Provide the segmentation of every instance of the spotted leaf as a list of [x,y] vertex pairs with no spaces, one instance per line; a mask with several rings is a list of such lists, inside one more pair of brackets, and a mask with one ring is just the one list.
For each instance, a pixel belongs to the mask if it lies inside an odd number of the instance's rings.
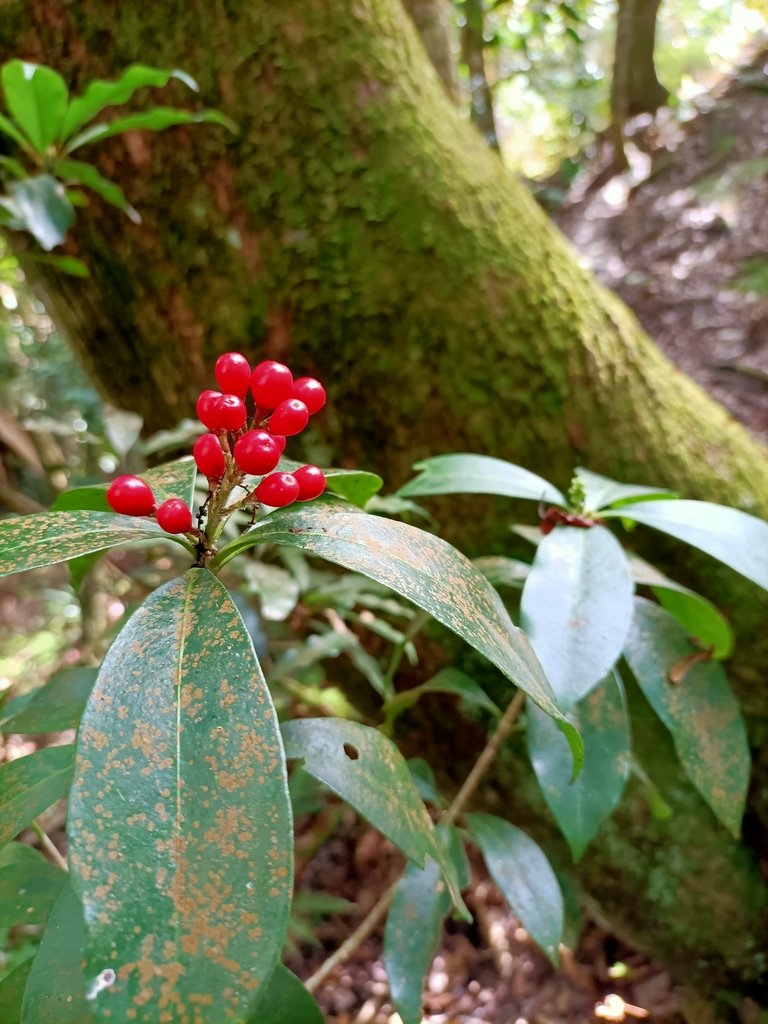
[[154,1022],[170,1011],[175,1024],[218,1024],[241,1020],[255,1003],[260,984],[272,973],[285,939],[290,901],[292,868],[292,828],[283,751],[274,709],[248,634],[232,600],[215,577],[205,569],[194,569],[156,591],[129,621],[112,646],[102,666],[81,723],[68,825],[73,882],[85,908],[87,983],[95,1020]]

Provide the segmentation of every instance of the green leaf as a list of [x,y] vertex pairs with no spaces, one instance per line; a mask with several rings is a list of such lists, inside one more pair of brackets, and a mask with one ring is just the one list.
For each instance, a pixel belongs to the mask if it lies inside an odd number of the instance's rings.
[[636,583],[650,587],[660,604],[684,626],[689,636],[694,637],[706,648],[712,648],[713,657],[724,660],[733,652],[734,636],[729,622],[709,600],[667,577],[653,566],[634,554],[627,554],[630,570]]
[[[129,1020],[132,1008],[147,1020],[156,1018],[170,990],[195,1010],[200,1024],[219,1024],[225,1018],[238,1019],[252,1009],[259,986],[273,971],[285,939],[292,887],[292,828],[285,764],[274,708],[248,633],[228,593],[206,569],[193,569],[154,592],[123,628],[104,660],[80,728],[68,824],[73,883],[83,902],[87,931],[88,981],[96,1020]],[[118,949],[117,978],[102,975]],[[150,977],[144,967],[149,959],[154,966]]]
[[13,213],[25,230],[32,234],[40,246],[47,251],[62,243],[75,220],[75,211],[61,184],[50,175],[43,174],[16,181],[9,182],[7,188],[10,199],[6,205]]
[[529,756],[546,802],[566,839],[576,861],[581,857],[603,823],[610,815],[619,802],[630,772],[630,742],[629,725],[620,680],[612,674],[575,705],[570,717],[585,741],[585,760],[583,769],[577,780],[571,781],[571,760],[567,745],[550,718],[532,704],[527,709],[527,741]]
[[222,549],[212,565],[222,565],[248,546],[267,542],[294,546],[374,579],[415,603],[474,647],[535,700],[545,711],[563,722],[577,765],[582,752],[578,735],[566,721],[524,634],[513,625],[499,597],[478,570],[462,554],[441,539],[409,525],[359,512],[350,513],[329,508],[307,506],[275,511],[257,523],[254,528]]
[[246,566],[245,572],[248,583],[258,594],[262,615],[267,621],[284,622],[295,608],[300,596],[299,586],[294,576],[281,567],[267,563],[253,561]]
[[608,507],[620,505],[626,502],[643,498],[647,500],[674,498],[678,495],[666,489],[630,484],[623,484],[580,467],[576,467],[575,474],[584,487],[586,495],[585,507],[588,511],[597,512]]
[[514,559],[502,556],[487,556],[472,560],[473,564],[481,571],[486,578],[494,587],[507,586],[517,589],[521,589],[530,571],[530,564]]
[[[189,504],[193,505],[196,468],[193,457],[184,457],[142,472],[141,476],[151,487],[158,502],[161,503],[171,497],[180,497]],[[111,512],[106,496],[107,484],[72,488],[60,494],[51,506],[51,511],[91,510]]]
[[657,502],[646,502],[628,505],[608,514],[649,526],[695,547],[723,563],[764,589],[768,591],[768,523],[748,514],[729,507],[694,500],[668,500]]
[[261,1011],[257,1010],[248,1020],[247,1024],[324,1024],[324,1019],[321,1011],[314,999],[301,982],[288,968],[279,964],[271,976],[259,1001],[265,1008]]
[[[322,469],[328,482],[327,487],[328,491],[344,498],[360,508],[364,508],[370,499],[379,492],[383,484],[383,479],[377,474],[366,471],[329,467]],[[282,472],[293,472],[304,464],[282,456],[278,468]]]
[[216,110],[207,110],[196,112],[164,107],[156,107],[151,110],[121,117],[108,124],[101,123],[85,129],[70,140],[65,147],[65,153],[69,154],[84,145],[109,138],[126,132],[143,130],[157,132],[175,126],[202,123],[215,123],[223,126],[232,132],[236,132],[237,128],[231,120]]
[[[451,667],[446,667],[425,683],[399,693],[386,701],[381,710],[390,725],[398,715],[415,704],[424,694],[435,693],[446,693],[459,697],[466,705],[479,707],[498,717],[501,711],[474,680],[458,669]],[[556,724],[553,728],[558,731]]]
[[0,1020],[5,1024],[21,1024],[21,1012],[23,999],[28,977],[32,966],[32,957],[19,965],[11,971],[0,980]]
[[429,458],[415,464],[414,468],[420,475],[405,484],[397,493],[401,496],[413,496],[443,494],[481,493],[541,501],[545,501],[564,506],[566,501],[563,495],[549,482],[522,468],[507,461],[483,455],[465,454],[448,454]]
[[0,131],[9,137],[25,150],[29,149],[29,144],[23,135],[8,118],[0,113]]
[[433,803],[437,806],[444,806],[445,802],[438,790],[433,770],[426,760],[422,758],[411,758],[406,762],[417,790],[423,801]]
[[13,842],[0,851],[0,927],[11,927],[20,923],[29,924],[44,923],[57,899],[60,891],[67,879],[66,872],[49,864],[38,851],[23,843]]
[[733,835],[739,835],[750,775],[750,754],[743,717],[721,665],[712,661],[688,661],[698,653],[688,642],[685,629],[665,610],[650,602],[637,598],[635,602],[635,615],[624,653],[631,670],[648,701],[671,734],[680,763],[691,781],[718,818]]
[[163,539],[180,541],[176,537],[165,533],[153,520],[92,511],[51,512],[10,518],[0,521],[0,577],[64,561],[92,552],[131,542]]
[[78,666],[61,670],[53,675],[47,683],[30,694],[7,702],[0,710],[0,733],[41,733],[61,731],[77,727],[96,678],[97,669],[87,666]]
[[65,884],[52,910],[38,951],[33,961],[24,995],[21,1024],[91,1024],[91,1015],[86,996],[83,966],[85,935],[82,908],[71,886]]
[[537,844],[523,832],[508,822],[488,814],[473,813],[465,816],[472,839],[480,848],[492,879],[523,926],[554,965],[558,959],[558,947],[562,940],[564,914],[563,897],[557,880],[547,858]]
[[392,1002],[403,1024],[422,1024],[422,998],[425,976],[437,950],[442,930],[442,923],[450,909],[450,898],[441,879],[439,866],[429,858],[423,870],[416,865],[408,864],[396,887],[385,928],[383,956],[388,978]]
[[34,252],[24,254],[27,260],[34,263],[51,266],[62,273],[81,278],[89,278],[89,271],[87,265],[82,261],[74,257],[55,254],[46,254]]
[[6,763],[0,770],[0,847],[9,843],[25,826],[67,793],[72,779],[74,746],[69,745],[39,749],[33,753]]
[[162,88],[172,79],[180,80],[194,91],[198,91],[197,83],[183,72],[175,69],[169,70],[160,69],[138,64],[133,64],[126,68],[115,81],[96,80],[89,83],[81,96],[72,99],[69,104],[60,137],[61,142],[67,139],[76,131],[100,113],[106,107],[126,104],[138,89],[146,87]]
[[521,624],[529,638],[561,705],[569,709],[605,677],[618,660],[631,622],[633,585],[621,545],[605,528],[597,526],[589,529],[557,526],[539,545],[521,596]]
[[68,90],[62,77],[50,68],[13,59],[0,68],[0,77],[8,111],[38,152],[42,155],[57,138],[64,122],[68,99]]
[[96,193],[107,202],[122,210],[136,224],[141,223],[141,218],[138,212],[128,201],[120,186],[101,175],[99,171],[92,165],[82,161],[66,160],[58,160],[53,167],[57,176],[68,183],[74,181],[86,186]]
[[376,729],[355,722],[334,718],[299,719],[283,724],[282,730],[287,758],[303,758],[304,769],[348,803],[388,838],[410,859],[422,867],[427,857],[432,856],[447,874],[457,906],[464,906],[453,874],[437,841],[431,820],[417,791],[406,762],[394,744]]

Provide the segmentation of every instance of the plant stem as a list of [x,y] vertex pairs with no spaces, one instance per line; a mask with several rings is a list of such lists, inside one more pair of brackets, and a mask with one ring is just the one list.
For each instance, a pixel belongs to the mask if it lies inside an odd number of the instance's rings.
[[[443,824],[453,824],[463,811],[487,771],[497,756],[501,747],[510,735],[524,705],[525,692],[518,690],[499,721],[494,731],[459,791],[440,819]],[[350,957],[384,918],[392,901],[398,882],[396,881],[385,892],[360,924],[335,953],[331,955],[304,984],[309,992],[315,992],[337,966]]]
[[36,820],[31,823],[31,827],[36,834],[42,848],[56,865],[66,871],[68,871],[68,864],[64,857],[53,843],[50,838],[40,824]]

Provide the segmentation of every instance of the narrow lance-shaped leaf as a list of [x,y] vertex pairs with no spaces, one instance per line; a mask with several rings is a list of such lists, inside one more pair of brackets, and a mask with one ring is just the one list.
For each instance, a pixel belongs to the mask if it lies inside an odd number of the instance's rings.
[[70,745],[41,749],[24,757],[16,759],[0,767],[0,846],[5,845],[34,819],[68,791],[72,776],[74,748]]
[[321,781],[348,803],[386,836],[413,862],[422,867],[430,855],[438,862],[445,873],[457,906],[466,912],[455,876],[436,838],[432,822],[417,791],[406,762],[394,744],[374,728],[342,719],[321,718],[299,720],[283,723],[282,730],[287,758],[303,758],[305,770]]
[[13,122],[0,113],[0,132],[9,137],[24,149],[29,149],[29,142],[13,123]]
[[443,921],[450,909],[450,899],[440,876],[440,870],[435,861],[428,859],[423,870],[416,865],[408,864],[396,887],[387,919],[384,937],[384,959],[392,1002],[403,1024],[422,1024],[422,999],[425,976],[437,950]]
[[24,995],[21,1024],[91,1024],[91,1015],[86,996],[83,966],[85,937],[82,907],[70,884],[65,884],[51,913],[37,953],[32,964]]
[[0,733],[41,733],[61,731],[77,727],[96,678],[97,670],[89,666],[76,666],[59,671],[44,685],[30,693],[9,701],[0,707]]
[[213,564],[222,565],[248,546],[267,542],[297,547],[378,581],[419,606],[485,656],[549,714],[561,721],[578,764],[582,751],[579,735],[566,721],[525,635],[512,623],[497,593],[468,559],[445,541],[407,524],[362,513],[351,513],[313,502],[314,507],[294,508],[273,512],[220,552]]
[[713,661],[701,661],[701,653],[689,643],[684,628],[665,610],[638,597],[635,601],[635,618],[625,646],[625,657],[633,674],[651,706],[670,732],[681,764],[691,781],[719,819],[734,835],[738,836],[750,777],[750,754],[743,717],[721,665]]
[[483,455],[465,454],[447,454],[429,458],[415,464],[414,468],[420,475],[407,482],[397,493],[402,496],[481,493],[548,502],[560,505],[566,505],[565,497],[549,482],[522,468],[507,461]]
[[550,718],[542,713],[535,705],[529,705],[526,714],[528,752],[545,800],[570,846],[574,859],[579,859],[605,820],[609,817],[621,798],[630,771],[630,744],[629,725],[620,680],[613,673],[575,705],[571,713],[571,721],[579,729],[585,744],[585,759],[582,773],[572,781],[570,757],[567,745]]
[[178,69],[166,70],[139,64],[133,64],[126,68],[115,81],[96,80],[89,83],[81,96],[72,99],[67,110],[60,136],[62,141],[67,139],[76,131],[107,107],[126,104],[138,89],[146,87],[162,88],[172,79],[177,79],[195,91],[198,91],[197,83],[189,76]]
[[0,67],[0,79],[8,111],[38,152],[43,154],[56,139],[64,121],[68,98],[68,90],[62,77],[51,68],[14,59]]
[[546,856],[537,844],[522,831],[508,822],[488,814],[473,813],[466,816],[467,824],[472,839],[480,848],[491,876],[514,913],[531,936],[553,963],[557,962],[559,945],[562,940],[564,913],[563,899],[559,884]]
[[88,187],[107,202],[122,210],[135,223],[141,223],[141,216],[128,201],[120,186],[101,175],[99,171],[92,165],[85,162],[72,160],[61,160],[56,162],[54,169],[58,177],[67,182],[77,182]]
[[561,705],[568,708],[585,695],[612,669],[619,657],[631,621],[633,585],[621,546],[607,530],[599,526],[588,529],[557,526],[539,545],[521,596],[521,623],[528,636]]
[[81,510],[77,511],[43,513],[0,520],[0,577],[69,560],[78,556],[136,541],[172,540],[187,546],[183,541],[162,531],[154,521],[144,518],[135,518],[108,513]]
[[189,124],[206,123],[213,123],[221,125],[233,132],[237,130],[233,122],[224,115],[215,110],[207,110],[196,112],[163,107],[156,107],[149,111],[121,117],[108,124],[100,123],[84,129],[67,143],[64,151],[68,154],[89,143],[102,140],[131,131],[161,131],[171,127]]
[[733,508],[694,500],[670,500],[666,501],[630,504],[607,514],[624,518],[656,529],[695,547],[723,563],[768,591],[768,522]]
[[156,591],[127,623],[107,654],[81,725],[68,824],[72,877],[84,906],[87,929],[87,981],[95,1019],[104,1020],[156,1019],[173,992],[176,1024],[218,1024],[242,1019],[253,1006],[261,984],[273,971],[285,939],[292,886],[292,825],[283,751],[274,709],[249,636],[230,597],[210,571],[194,569]]
[[584,487],[586,497],[585,502],[585,508],[589,511],[595,512],[633,500],[667,499],[676,497],[675,493],[666,489],[632,484],[624,484],[577,466],[574,474]]

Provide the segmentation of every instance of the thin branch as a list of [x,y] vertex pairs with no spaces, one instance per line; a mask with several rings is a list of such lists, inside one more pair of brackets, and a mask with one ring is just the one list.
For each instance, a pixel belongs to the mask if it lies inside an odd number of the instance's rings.
[[68,871],[68,864],[66,859],[57,848],[40,824],[36,820],[31,823],[31,827],[36,834],[40,844],[43,849],[54,863],[65,871]]

